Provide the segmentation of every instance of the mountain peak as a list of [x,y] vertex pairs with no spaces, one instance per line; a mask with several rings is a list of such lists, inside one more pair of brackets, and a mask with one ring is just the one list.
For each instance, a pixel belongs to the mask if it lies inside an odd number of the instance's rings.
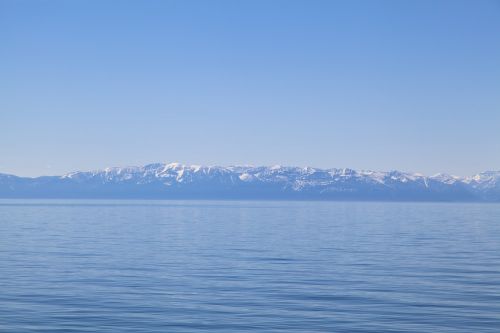
[[487,171],[471,177],[459,177],[446,174],[438,174],[428,177],[418,173],[409,173],[396,170],[388,171],[355,170],[347,168],[337,169],[322,169],[309,167],[263,166],[213,166],[189,165],[174,163],[154,163],[139,167],[114,167],[84,172],[74,172],[58,177],[23,178],[19,177],[0,177],[0,197],[18,196],[53,197],[105,197],[114,198],[129,197],[146,198],[265,199],[352,200],[372,200],[483,201],[500,201],[500,171]]

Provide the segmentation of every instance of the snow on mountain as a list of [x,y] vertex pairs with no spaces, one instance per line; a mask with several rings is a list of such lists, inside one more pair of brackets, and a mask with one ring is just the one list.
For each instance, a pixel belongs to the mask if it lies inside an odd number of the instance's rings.
[[487,171],[471,177],[460,177],[444,174],[439,174],[428,177],[421,174],[396,171],[383,172],[379,171],[344,169],[323,169],[308,167],[293,167],[276,165],[271,167],[237,166],[214,166],[186,165],[179,163],[156,163],[138,167],[115,167],[92,171],[74,172],[58,177],[24,178],[12,176],[0,176],[0,196],[5,197],[19,196],[48,197],[171,198],[284,199],[353,200],[401,200],[452,201],[500,201],[500,171]]
[[465,178],[465,182],[477,187],[494,187],[498,185],[500,181],[500,171],[486,171],[479,174],[475,175],[474,176]]
[[474,192],[478,195],[484,200],[489,201],[500,201],[500,171],[486,171],[479,174],[464,179],[463,182],[467,184],[471,189]]
[[437,174],[430,177],[430,178],[439,182],[441,182],[447,184],[455,184],[453,183],[464,181],[464,179],[463,178],[447,174],[439,173]]

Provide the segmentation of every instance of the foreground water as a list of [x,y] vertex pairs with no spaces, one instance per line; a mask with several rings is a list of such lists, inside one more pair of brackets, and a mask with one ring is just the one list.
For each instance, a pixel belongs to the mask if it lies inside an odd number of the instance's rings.
[[0,332],[378,332],[500,332],[500,205],[473,204],[282,202],[70,201],[26,201],[0,200]]

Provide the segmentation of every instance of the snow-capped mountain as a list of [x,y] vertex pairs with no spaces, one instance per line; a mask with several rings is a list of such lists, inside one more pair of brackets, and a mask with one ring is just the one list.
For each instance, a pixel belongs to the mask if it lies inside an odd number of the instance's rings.
[[487,171],[471,177],[463,177],[441,174],[428,177],[421,174],[396,171],[385,172],[347,169],[325,169],[278,166],[266,167],[240,166],[207,166],[157,163],[139,167],[111,168],[85,172],[74,172],[61,176],[26,178],[0,174],[0,197],[65,198],[154,198],[177,199],[286,199],[309,200],[379,200],[402,201],[408,200],[429,201],[500,201],[500,171]]

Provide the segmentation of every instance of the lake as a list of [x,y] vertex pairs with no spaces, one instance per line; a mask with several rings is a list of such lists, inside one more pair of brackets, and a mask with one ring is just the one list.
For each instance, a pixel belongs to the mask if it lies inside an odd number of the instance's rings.
[[321,202],[155,201],[0,200],[0,332],[465,332],[500,332],[500,204]]

